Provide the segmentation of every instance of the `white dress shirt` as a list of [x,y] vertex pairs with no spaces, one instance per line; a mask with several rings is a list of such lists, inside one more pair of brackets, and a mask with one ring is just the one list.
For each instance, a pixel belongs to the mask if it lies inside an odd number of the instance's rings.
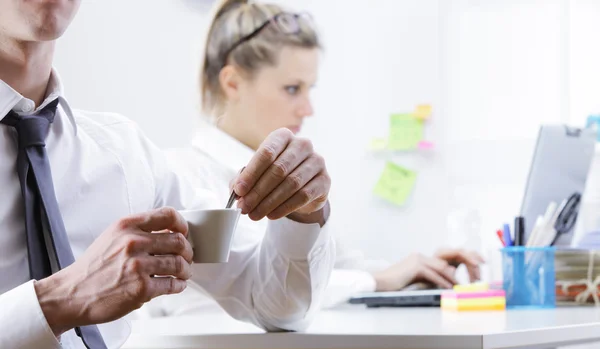
[[[177,209],[218,208],[225,199],[186,181],[169,167],[163,153],[144,136],[132,121],[115,114],[72,111],[64,98],[57,74],[53,72],[45,101],[37,110],[59,97],[59,108],[46,141],[56,194],[71,246],[76,260],[109,225],[126,216],[164,206],[171,206]],[[335,244],[327,232],[321,230],[318,224],[302,224],[286,219],[270,222],[264,239],[259,241],[245,237],[253,234],[252,227],[242,222],[238,225],[228,264],[196,264],[192,265],[194,285],[218,300],[223,308],[235,318],[251,322],[268,330],[303,330],[319,306],[335,257]],[[42,312],[29,274],[22,199],[16,168],[17,149],[16,132],[12,127],[0,125],[0,185],[2,192],[0,209],[0,348],[85,348],[72,329],[56,339]],[[25,98],[0,80],[0,120],[12,109],[21,114],[34,112],[34,102]],[[122,345],[129,333],[128,323],[123,319],[98,326],[109,348],[116,348]],[[205,164],[195,163],[200,168]]]
[[[254,153],[251,149],[214,126],[204,123],[199,129],[193,140],[192,147],[167,150],[168,159],[179,173],[185,174],[190,180],[201,184],[219,194],[225,200],[230,192],[229,184],[243,166],[250,160]],[[322,307],[331,307],[347,301],[351,296],[359,292],[369,292],[375,290],[375,282],[370,272],[380,270],[390,265],[384,260],[366,259],[361,251],[350,247],[344,243],[341,234],[342,230],[334,228],[344,228],[342,222],[335,223],[334,213],[323,229],[332,232],[336,242],[336,263],[326,290]],[[191,314],[202,314],[219,311],[214,302],[195,287],[189,287],[183,293],[168,298],[158,299],[147,304],[136,315],[146,317],[175,316]],[[247,216],[240,219],[255,227],[253,239],[260,240],[264,236],[269,219],[264,219],[258,222],[252,222]],[[335,203],[333,203],[331,212],[335,212]]]

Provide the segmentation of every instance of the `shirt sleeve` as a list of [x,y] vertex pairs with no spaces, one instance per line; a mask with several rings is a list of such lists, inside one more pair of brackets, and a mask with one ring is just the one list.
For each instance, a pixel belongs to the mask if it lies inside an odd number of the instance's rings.
[[322,232],[318,224],[301,224],[284,218],[280,220],[269,222],[265,237],[258,243],[249,242],[247,238],[255,234],[244,235],[253,229],[249,224],[243,224],[237,232],[228,263],[207,265],[195,264],[193,280],[209,292],[224,309],[234,318],[249,321],[269,331],[302,331],[308,326],[320,306],[335,258],[335,244],[328,232]]
[[25,348],[52,348],[60,349],[61,345],[49,326],[40,306],[35,290],[33,280],[16,287],[0,296],[0,327],[2,330],[0,333],[0,348],[12,348],[16,349]]
[[[264,238],[256,238],[263,235],[252,230],[257,228],[256,224],[246,217],[241,217],[233,241],[228,263],[216,264],[193,264],[193,280],[204,289],[231,315],[237,319],[251,322],[269,331],[301,331],[307,327],[321,303],[335,259],[335,244],[329,233],[317,224],[301,224],[285,218],[275,221],[270,221]],[[201,209],[221,207],[220,202],[225,202],[226,197],[219,201],[212,192],[201,188],[183,176],[176,174],[169,165],[163,153],[140,134],[151,171],[154,175],[155,197],[154,207],[171,206],[177,209]]]
[[362,292],[374,292],[376,288],[376,283],[371,273],[356,269],[334,269],[331,275],[329,283],[326,288],[324,300],[322,304],[323,308],[329,308],[348,302],[349,299],[355,295]]

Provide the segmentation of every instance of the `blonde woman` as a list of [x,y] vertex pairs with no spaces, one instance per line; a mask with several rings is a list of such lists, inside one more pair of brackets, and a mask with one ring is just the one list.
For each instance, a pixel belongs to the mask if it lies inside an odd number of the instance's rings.
[[[229,183],[253,155],[264,139],[275,130],[284,127],[295,133],[300,132],[304,119],[313,113],[309,93],[317,78],[321,43],[310,17],[304,14],[287,11],[277,5],[235,0],[218,2],[208,36],[200,79],[203,111],[209,122],[198,131],[191,148],[168,151],[173,164],[196,182],[200,181],[226,198],[230,192]],[[431,257],[415,254],[396,264],[364,258],[360,251],[347,248],[340,236],[343,232],[343,224],[334,227],[326,226],[336,237],[337,255],[336,264],[326,291],[324,306],[331,306],[347,300],[352,294],[363,291],[386,291],[399,290],[414,282],[423,281],[446,289],[455,283],[455,269],[460,264],[465,264],[472,280],[479,278],[478,265],[484,261],[477,253],[463,250],[444,250]],[[148,310],[153,316],[176,315],[207,311],[214,302],[203,296],[193,285],[181,295],[163,298],[163,302]],[[261,206],[253,206],[242,200],[238,204],[247,215],[242,218],[255,220],[255,236],[245,236],[249,241],[262,238],[269,217],[264,217]],[[284,184],[296,188],[310,182],[312,178],[293,175],[294,171],[286,161],[274,161],[280,173],[292,171],[291,181]],[[210,166],[195,166],[198,162]]]

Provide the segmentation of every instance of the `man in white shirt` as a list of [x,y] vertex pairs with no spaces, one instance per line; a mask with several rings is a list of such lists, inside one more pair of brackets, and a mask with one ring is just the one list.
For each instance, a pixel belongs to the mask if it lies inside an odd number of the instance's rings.
[[58,75],[51,67],[55,41],[66,29],[79,7],[79,0],[0,0],[0,184],[3,193],[0,211],[0,348],[111,348],[121,346],[128,334],[127,325],[117,320],[156,296],[182,292],[189,278],[220,301],[221,306],[236,318],[249,321],[268,330],[299,330],[304,329],[317,309],[334,262],[335,246],[330,236],[320,229],[329,217],[328,195],[330,182],[322,157],[314,153],[309,142],[295,138],[288,130],[278,130],[267,139],[233,184],[243,213],[258,219],[268,216],[271,220],[264,239],[258,244],[244,239],[245,226],[239,226],[228,263],[215,265],[191,264],[192,250],[186,239],[187,225],[176,209],[213,208],[221,204],[208,192],[195,188],[170,170],[163,155],[129,120],[114,114],[73,111],[64,98]]

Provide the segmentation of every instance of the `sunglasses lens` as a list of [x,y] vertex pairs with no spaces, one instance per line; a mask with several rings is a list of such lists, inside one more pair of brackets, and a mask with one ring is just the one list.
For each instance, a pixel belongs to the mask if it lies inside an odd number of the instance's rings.
[[282,14],[276,17],[276,23],[279,28],[281,32],[289,34],[296,33],[299,31],[300,27],[297,16],[290,14]]

